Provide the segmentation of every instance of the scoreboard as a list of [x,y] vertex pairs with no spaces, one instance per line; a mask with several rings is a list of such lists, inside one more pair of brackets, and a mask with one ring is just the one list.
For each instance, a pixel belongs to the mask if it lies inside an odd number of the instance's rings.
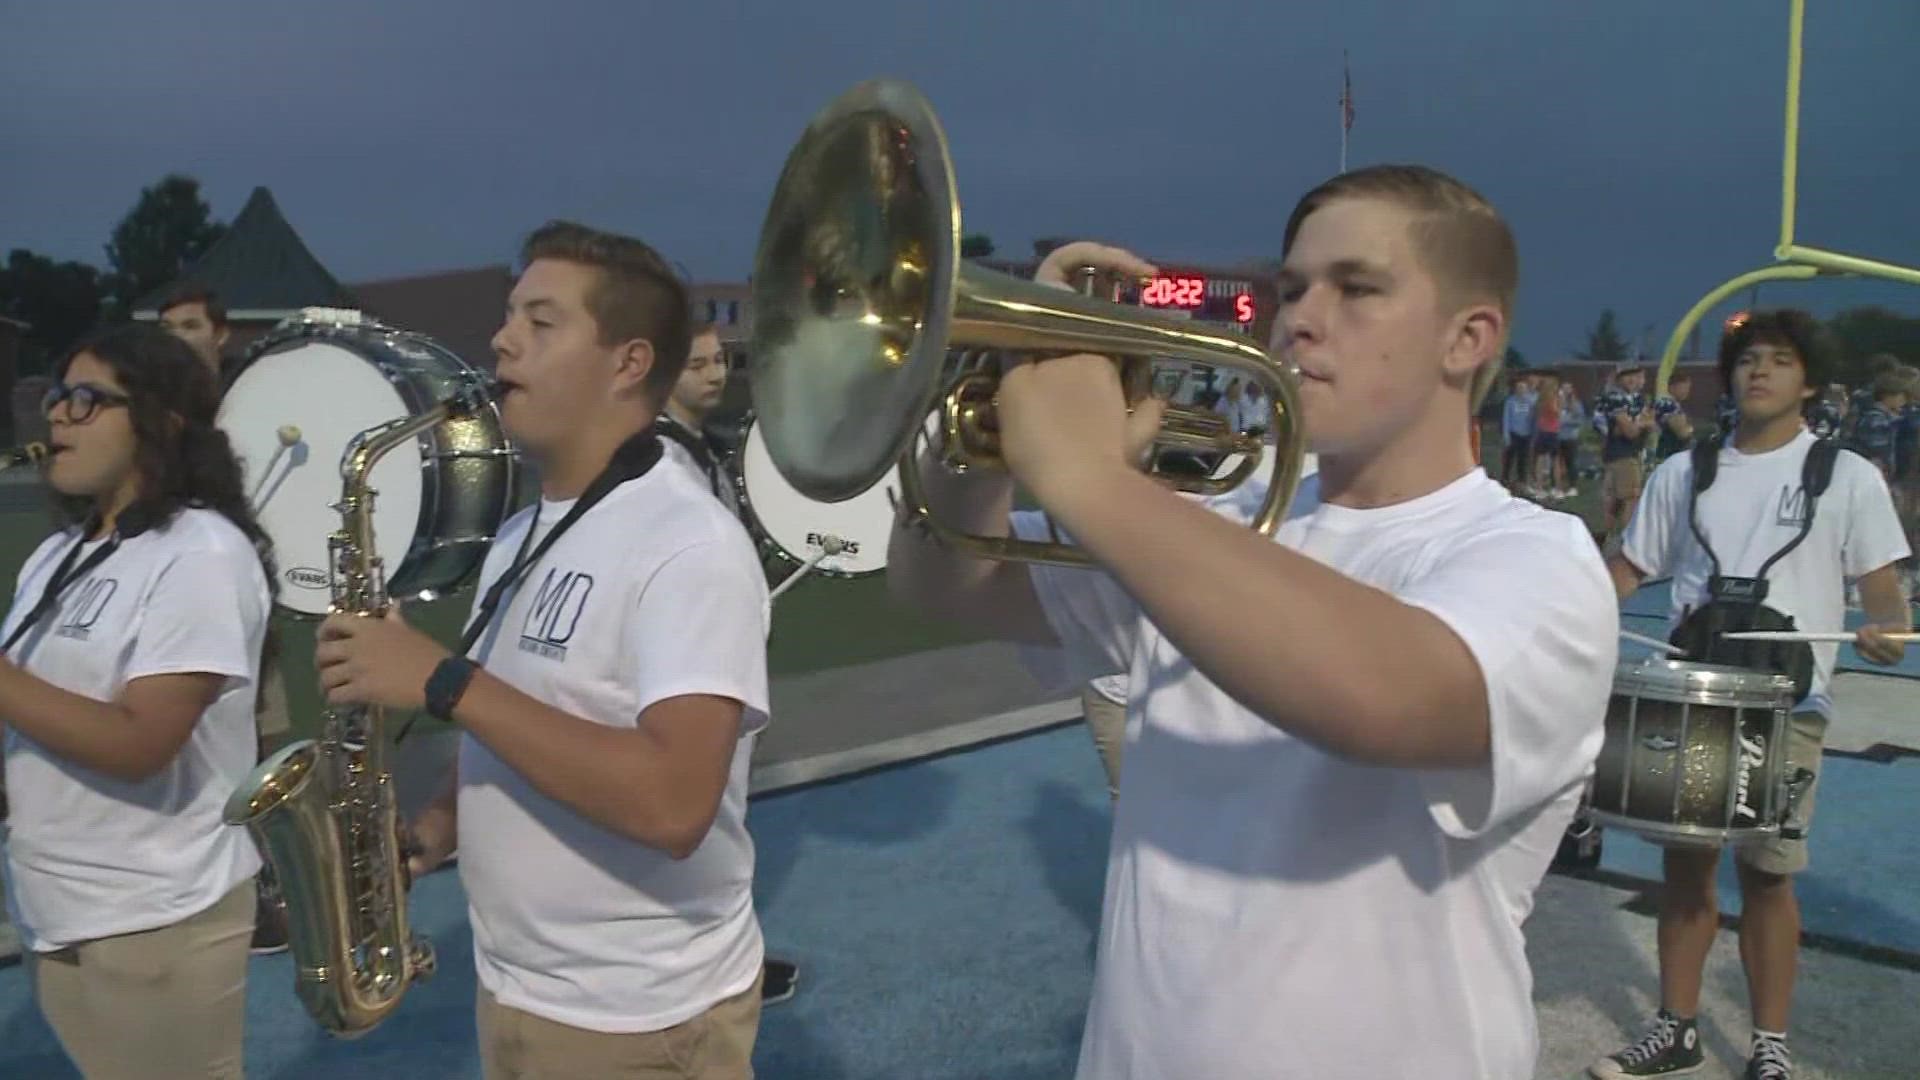
[[1124,290],[1121,301],[1168,312],[1185,312],[1190,317],[1207,321],[1237,324],[1244,329],[1250,329],[1256,318],[1257,306],[1251,281],[1208,277],[1202,274],[1173,271],[1162,273]]

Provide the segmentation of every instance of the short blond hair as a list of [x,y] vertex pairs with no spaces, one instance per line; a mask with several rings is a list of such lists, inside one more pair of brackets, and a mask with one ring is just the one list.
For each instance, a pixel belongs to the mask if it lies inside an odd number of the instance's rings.
[[1414,247],[1426,270],[1437,280],[1446,298],[1460,306],[1484,302],[1498,306],[1505,323],[1493,357],[1476,372],[1470,387],[1470,409],[1477,410],[1502,371],[1519,278],[1517,247],[1511,229],[1487,199],[1461,181],[1434,169],[1416,165],[1380,165],[1343,173],[1319,185],[1300,199],[1286,224],[1282,256],[1289,252],[1305,219],[1320,208],[1339,199],[1368,198],[1389,202],[1417,215],[1411,228]]

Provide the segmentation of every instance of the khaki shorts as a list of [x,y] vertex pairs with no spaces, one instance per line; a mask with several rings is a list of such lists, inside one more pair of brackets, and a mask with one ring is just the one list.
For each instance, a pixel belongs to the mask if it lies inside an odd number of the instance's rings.
[[88,1080],[152,1080],[159,1077],[242,1078],[245,984],[256,905],[254,880],[249,878],[208,909],[169,926],[100,939],[46,954],[29,954],[28,962],[35,998],[64,1049]]
[[1604,463],[1602,497],[1609,500],[1628,500],[1637,498],[1642,492],[1642,473],[1640,459],[1636,456]]
[[678,1025],[655,1032],[620,1034],[591,1031],[548,1020],[498,1003],[483,986],[477,990],[476,1019],[484,1080],[577,1080],[588,1077],[620,1077],[641,1080],[750,1080],[753,1074],[751,1062],[761,1011],[761,978],[747,990]]

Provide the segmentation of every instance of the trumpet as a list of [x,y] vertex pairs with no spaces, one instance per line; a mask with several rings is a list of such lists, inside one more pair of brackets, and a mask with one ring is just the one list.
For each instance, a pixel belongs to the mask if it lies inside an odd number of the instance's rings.
[[[1133,405],[1150,389],[1154,359],[1233,368],[1266,389],[1275,444],[1273,478],[1250,527],[1270,536],[1291,501],[1306,460],[1296,371],[1233,331],[1158,316],[1099,295],[1057,289],[963,262],[959,257],[961,216],[946,137],[928,102],[909,84],[881,79],[854,87],[818,113],[788,157],[762,228],[753,280],[754,329],[748,363],[756,413],[775,467],[801,494],[824,503],[849,500],[897,468],[906,517],[957,550],[984,558],[1083,566],[1091,561],[1077,546],[971,535],[940,522],[926,505],[914,459],[918,439],[930,414],[939,414],[950,469],[1002,469],[994,404],[1000,377],[996,366],[977,364],[980,353],[1091,353],[1114,358]],[[1237,487],[1257,472],[1266,446],[1203,410],[1168,408],[1154,443],[1154,478],[1178,489],[1214,494]],[[1169,448],[1243,456],[1226,477],[1183,478],[1157,471],[1158,452]]]

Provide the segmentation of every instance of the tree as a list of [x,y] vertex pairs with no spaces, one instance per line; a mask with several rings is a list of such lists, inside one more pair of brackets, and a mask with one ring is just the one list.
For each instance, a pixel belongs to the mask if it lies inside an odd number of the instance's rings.
[[4,268],[0,268],[0,312],[30,324],[21,363],[21,373],[43,373],[50,357],[60,355],[98,323],[103,299],[103,282],[97,268],[78,262],[60,262],[21,248],[9,252]]
[[114,228],[106,252],[112,271],[107,285],[114,305],[119,313],[129,312],[138,298],[179,278],[184,270],[225,234],[226,226],[210,219],[211,208],[201,195],[197,179],[170,173],[154,186],[144,188],[134,208]]
[[1504,370],[1526,370],[1529,365],[1523,354],[1513,346],[1509,345],[1506,350],[1503,362]]
[[1610,309],[1605,309],[1602,313],[1595,327],[1589,333],[1586,349],[1576,354],[1582,359],[1608,365],[1618,365],[1628,359],[1628,349],[1619,332],[1615,313]]
[[960,254],[962,258],[987,258],[993,255],[995,247],[990,237],[985,234],[969,234],[962,237]]
[[1920,366],[1920,319],[1910,318],[1879,306],[1845,310],[1829,320],[1825,327],[1839,348],[1836,378],[1850,386],[1863,386],[1867,379],[1869,361],[1878,354],[1888,353],[1911,365]]

